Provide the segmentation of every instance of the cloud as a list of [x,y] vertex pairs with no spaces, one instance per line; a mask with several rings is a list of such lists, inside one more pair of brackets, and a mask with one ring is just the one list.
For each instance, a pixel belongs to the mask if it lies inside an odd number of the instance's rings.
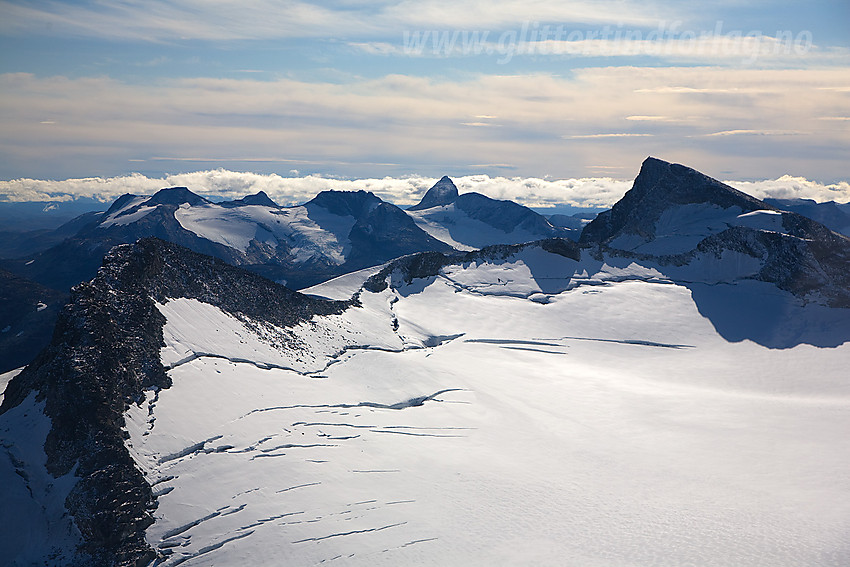
[[[303,204],[324,190],[369,191],[385,200],[402,206],[416,204],[438,178],[417,176],[356,179],[336,179],[318,176],[284,177],[274,174],[262,174],[215,169],[152,178],[139,174],[107,178],[92,178],[57,180],[19,179],[0,182],[0,201],[65,201],[83,197],[109,202],[126,193],[148,195],[168,186],[186,186],[198,194],[219,198],[234,199],[263,190],[278,203],[285,206]],[[566,205],[591,208],[610,207],[630,189],[632,181],[605,177],[566,179],[550,179],[477,175],[454,177],[459,193],[478,192],[493,198],[511,200],[528,206],[545,208]],[[820,202],[830,200],[850,202],[850,182],[825,185],[799,177],[784,176],[777,179],[750,182],[726,181],[729,185],[759,198],[809,198]]]
[[739,190],[761,199],[768,198],[791,199],[811,199],[819,202],[834,201],[842,203],[850,202],[850,183],[844,181],[833,184],[823,184],[811,181],[805,178],[785,175],[777,179],[757,181],[728,181],[724,182]]
[[738,136],[742,135],[757,136],[778,136],[801,135],[807,132],[790,130],[753,130],[749,129],[745,130],[740,129],[738,130],[729,130],[710,133],[705,135],[710,137],[719,136]]
[[[0,22],[0,32],[10,36],[48,33],[53,37],[85,37],[166,43],[182,40],[222,41],[309,38],[360,38],[401,37],[401,30],[431,28],[469,29],[500,28],[533,19],[563,23],[601,23],[611,20],[610,8],[588,0],[565,3],[557,0],[535,0],[532,11],[525,0],[496,0],[484,3],[474,0],[410,0],[369,3],[337,2],[318,3],[295,0],[247,0],[240,2],[209,2],[201,0],[112,0],[108,2],[84,1],[71,3],[39,1],[23,3],[3,0],[0,9],[4,16]],[[621,0],[617,8],[617,20],[623,24],[651,26],[661,17],[670,18],[677,12],[674,7],[632,0]],[[360,44],[363,49],[378,53],[388,48],[378,43]]]
[[654,134],[640,133],[601,133],[599,134],[573,135],[563,136],[567,139],[583,139],[606,138],[617,138],[640,137],[650,137]]
[[[846,94],[824,86],[847,84],[845,69],[775,70],[738,70],[719,68],[655,68],[607,67],[579,69],[564,77],[545,74],[468,76],[459,80],[392,75],[339,82],[310,82],[283,78],[274,80],[191,78],[133,84],[104,77],[87,78],[39,77],[19,72],[0,76],[0,178],[27,177],[61,178],[124,174],[128,171],[169,172],[219,167],[277,172],[292,170],[352,177],[379,177],[385,175],[499,173],[480,164],[509,164],[519,176],[591,177],[598,173],[586,165],[623,167],[632,171],[649,154],[697,167],[709,173],[726,172],[737,178],[769,178],[788,173],[826,181],[845,178],[850,133],[840,120],[817,120],[818,116],[845,116]],[[798,132],[795,136],[708,135],[735,132]],[[663,115],[664,120],[632,120]]]

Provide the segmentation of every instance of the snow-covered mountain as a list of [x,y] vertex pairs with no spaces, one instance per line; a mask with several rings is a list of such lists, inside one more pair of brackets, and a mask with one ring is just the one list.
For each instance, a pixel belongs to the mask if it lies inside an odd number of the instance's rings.
[[451,179],[445,176],[428,190],[419,203],[407,209],[419,227],[432,236],[459,250],[469,251],[496,244],[515,244],[553,237],[578,237],[580,231],[573,227],[554,226],[541,215],[528,208],[511,201],[496,200],[474,192],[460,194]]
[[134,242],[140,238],[154,236],[256,271],[271,279],[283,281],[296,288],[316,283],[337,275],[384,262],[404,254],[429,250],[451,250],[448,246],[420,230],[402,210],[367,192],[324,192],[302,206],[280,208],[263,192],[234,201],[213,203],[182,186],[162,190],[151,196],[124,195],[71,238],[52,248],[19,262],[18,273],[57,289],[65,289],[94,275],[105,253],[114,245]]
[[[847,239],[812,222],[746,197],[688,168],[649,159],[622,204],[589,225],[580,244],[562,237],[464,252],[423,251],[295,293],[255,275],[161,240],[148,239],[113,249],[95,280],[76,289],[47,351],[8,384],[0,411],[0,481],[10,505],[0,507],[0,553],[17,564],[39,563],[197,565],[253,564],[432,565],[845,565],[850,559],[847,523],[850,518],[850,450],[844,440],[850,424],[850,310],[841,306],[839,267],[848,273]],[[808,286],[792,283],[812,268]]]

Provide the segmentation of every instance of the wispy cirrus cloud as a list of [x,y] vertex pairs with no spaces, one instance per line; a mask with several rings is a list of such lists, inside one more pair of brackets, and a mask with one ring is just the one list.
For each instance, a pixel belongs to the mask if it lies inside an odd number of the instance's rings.
[[653,134],[643,133],[598,133],[594,134],[570,135],[563,137],[566,139],[594,139],[617,138],[649,137],[653,137]]
[[747,129],[738,129],[734,130],[727,130],[710,133],[705,135],[710,137],[725,136],[794,136],[806,134],[808,132],[793,130],[769,130]]
[[[610,21],[610,8],[597,2],[582,0],[567,3],[553,0],[536,0],[533,6],[522,0],[496,0],[484,3],[473,0],[428,0],[364,3],[340,2],[317,3],[294,0],[248,0],[241,2],[208,2],[200,0],[115,0],[108,2],[86,1],[68,3],[39,0],[25,2],[4,0],[0,5],[4,17],[0,22],[0,33],[21,35],[46,32],[52,35],[158,42],[181,40],[227,41],[267,39],[387,37],[400,38],[402,30],[449,26],[453,29],[503,28],[528,19],[531,12],[536,20],[572,23],[597,23]],[[654,25],[659,16],[670,17],[677,13],[669,6],[663,7],[654,2],[624,0],[618,3],[617,17],[619,22],[632,25]],[[380,43],[375,43],[363,48],[381,51]]]

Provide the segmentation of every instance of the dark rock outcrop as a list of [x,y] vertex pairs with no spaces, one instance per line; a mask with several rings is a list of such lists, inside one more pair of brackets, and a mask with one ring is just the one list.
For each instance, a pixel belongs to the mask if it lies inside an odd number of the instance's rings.
[[406,284],[415,279],[437,276],[442,268],[446,266],[481,261],[503,260],[527,248],[539,247],[548,252],[578,261],[581,257],[581,250],[573,240],[564,238],[552,238],[527,243],[510,245],[495,245],[469,252],[456,252],[450,253],[426,252],[404,256],[389,263],[364,282],[363,289],[376,293],[388,288],[388,278],[395,274]]
[[233,208],[246,205],[256,205],[274,208],[280,208],[278,204],[273,201],[264,191],[259,191],[258,193],[241,198],[236,200],[220,202],[219,205],[228,208]]

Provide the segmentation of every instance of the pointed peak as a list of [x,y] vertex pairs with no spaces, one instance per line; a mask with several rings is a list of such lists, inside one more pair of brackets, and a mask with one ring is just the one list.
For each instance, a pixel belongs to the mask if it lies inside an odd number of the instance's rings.
[[737,206],[746,212],[758,209],[768,209],[773,208],[757,199],[733,188],[692,168],[680,164],[672,163],[649,156],[643,163],[640,171],[630,191],[632,199],[650,199],[659,203],[678,204],[705,203],[716,205],[722,208]]
[[107,218],[111,214],[116,212],[127,206],[132,201],[138,197],[133,194],[127,193],[124,194],[114,201],[104,214],[102,218]]
[[665,211],[674,207],[702,204],[725,209],[737,207],[743,212],[765,209],[774,209],[774,207],[687,166],[668,162],[649,156],[644,161],[631,189],[610,210],[600,214],[596,219],[586,226],[581,237],[582,242],[604,242],[620,234],[636,234],[647,237],[655,235],[654,225]]
[[447,176],[443,176],[438,182],[427,191],[419,203],[408,209],[413,211],[425,209],[437,206],[447,205],[452,203],[458,198],[459,194],[457,188],[451,179]]

